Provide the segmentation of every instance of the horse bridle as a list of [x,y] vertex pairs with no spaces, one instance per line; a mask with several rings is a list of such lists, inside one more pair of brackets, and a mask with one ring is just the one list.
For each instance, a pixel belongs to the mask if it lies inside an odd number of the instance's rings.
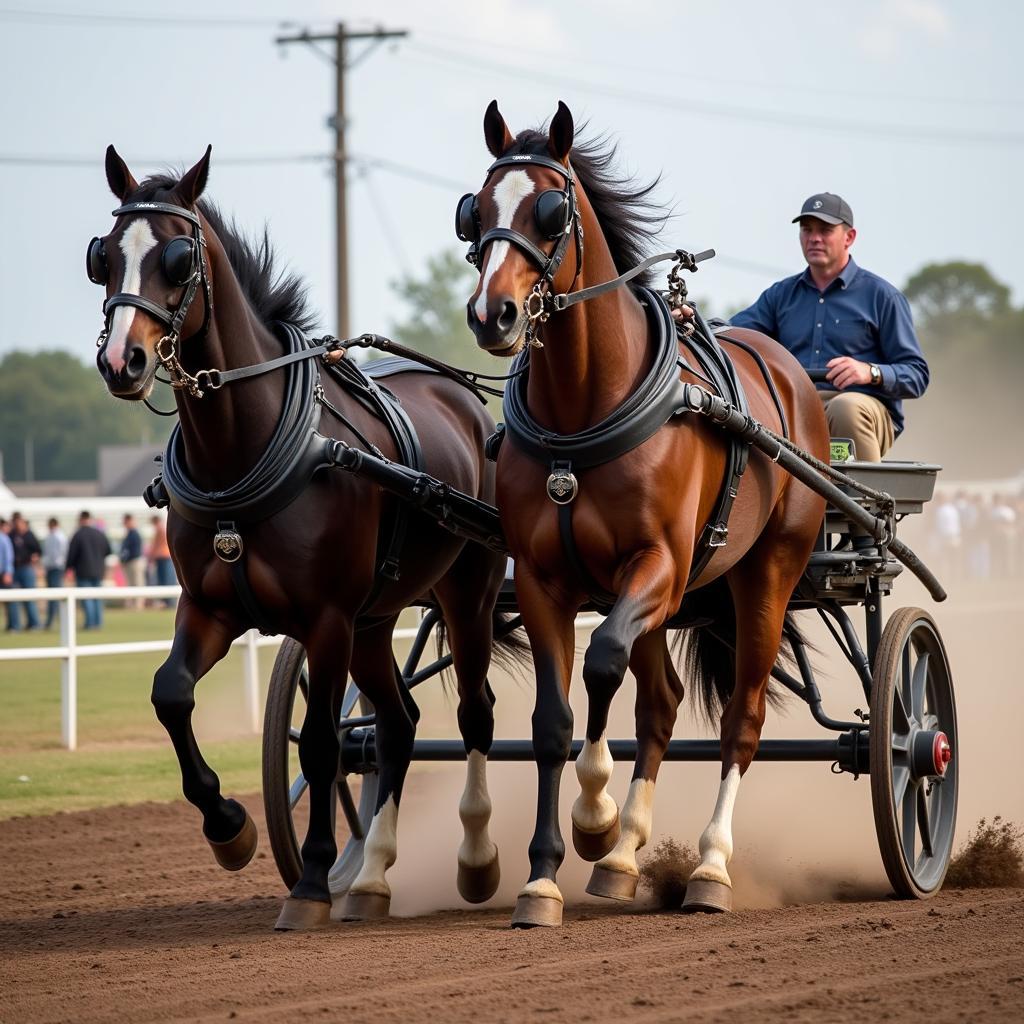
[[[479,267],[485,247],[493,241],[502,240],[510,242],[526,254],[540,268],[540,277],[524,301],[523,311],[528,321],[526,342],[536,347],[543,345],[535,338],[537,325],[545,322],[557,307],[551,292],[554,280],[565,258],[571,236],[576,242],[576,269],[570,291],[574,288],[582,269],[584,240],[582,222],[577,201],[575,179],[571,167],[540,154],[517,154],[498,158],[492,163],[486,173],[484,188],[494,171],[502,167],[540,166],[555,171],[565,180],[564,200],[566,207],[564,227],[560,227],[555,248],[550,257],[522,233],[511,228],[492,228],[480,236],[479,212],[475,193],[467,193],[459,201],[456,211],[456,231],[459,238],[471,244],[465,258],[473,265]],[[546,190],[537,197],[537,205],[547,195],[558,190]],[[473,232],[467,230],[471,222],[474,227]]]
[[[205,387],[215,391],[220,385],[215,374],[219,371],[201,370],[194,376],[188,373],[181,364],[178,353],[181,331],[197,291],[202,288],[205,307],[203,321],[198,336],[205,335],[212,317],[213,303],[206,259],[206,244],[200,219],[194,211],[173,204],[149,201],[141,201],[123,205],[112,211],[114,217],[136,214],[170,214],[187,220],[192,226],[192,259],[190,276],[182,286],[185,290],[176,308],[170,310],[136,294],[118,292],[103,303],[104,327],[97,339],[97,347],[102,348],[109,336],[113,311],[120,306],[130,306],[141,309],[165,325],[166,331],[154,347],[157,360],[168,374],[170,385],[176,389],[186,389],[192,397],[203,397]],[[99,284],[92,270],[92,250],[100,241],[94,237],[87,252],[87,262],[90,279]]]

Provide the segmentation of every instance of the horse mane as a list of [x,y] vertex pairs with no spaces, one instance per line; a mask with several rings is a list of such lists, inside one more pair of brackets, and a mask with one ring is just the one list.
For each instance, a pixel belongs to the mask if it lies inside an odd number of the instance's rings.
[[[619,146],[605,135],[581,140],[577,137],[569,157],[577,181],[591,203],[618,272],[622,273],[634,267],[651,253],[652,244],[671,214],[649,197],[660,183],[660,174],[647,184],[640,184],[634,177],[616,172],[613,167]],[[548,131],[527,129],[519,133],[506,155],[526,153],[548,155]],[[633,280],[633,285],[648,285],[651,279],[650,271]]]
[[[275,264],[275,256],[266,227],[254,237],[248,237],[234,221],[226,218],[214,203],[201,197],[196,205],[214,231],[223,246],[242,290],[257,315],[269,327],[278,323],[292,324],[303,333],[308,333],[317,325],[318,317],[308,304],[308,287],[299,275],[279,270]],[[169,174],[158,174],[146,178],[129,201],[153,201],[178,202],[177,198],[171,194],[180,177]]]

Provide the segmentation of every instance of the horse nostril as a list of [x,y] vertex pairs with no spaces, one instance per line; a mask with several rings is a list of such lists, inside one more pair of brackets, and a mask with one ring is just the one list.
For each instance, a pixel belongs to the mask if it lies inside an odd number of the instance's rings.
[[129,377],[134,378],[140,377],[146,368],[147,358],[144,349],[140,346],[135,346],[132,350],[125,367],[126,372]]
[[502,306],[502,311],[497,323],[498,328],[504,333],[509,332],[516,324],[518,317],[518,309],[515,303],[511,300],[506,300]]

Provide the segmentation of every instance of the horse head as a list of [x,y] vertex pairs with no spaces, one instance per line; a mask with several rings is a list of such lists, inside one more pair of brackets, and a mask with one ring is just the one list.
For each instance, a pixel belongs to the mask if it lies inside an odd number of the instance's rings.
[[206,332],[212,308],[203,226],[195,205],[207,183],[211,149],[170,188],[139,184],[112,145],[107,150],[105,165],[108,184],[121,205],[113,212],[116,221],[107,236],[92,238],[87,251],[87,274],[94,283],[105,286],[104,325],[98,344],[97,365],[112,395],[129,400],[143,400],[151,393],[158,364],[177,360],[178,342]]
[[[547,132],[546,145],[537,133],[525,133],[514,139],[495,101],[490,102],[484,118],[484,135],[489,152],[495,157],[479,193],[463,195],[456,210],[457,237],[472,244],[468,257],[479,268],[479,281],[467,305],[467,319],[480,347],[497,355],[511,356],[522,350],[532,324],[547,309],[545,296],[558,280],[565,291],[579,275],[582,252],[582,230],[569,154],[574,140],[574,122],[567,105],[560,103]],[[576,241],[574,258],[565,258]]]

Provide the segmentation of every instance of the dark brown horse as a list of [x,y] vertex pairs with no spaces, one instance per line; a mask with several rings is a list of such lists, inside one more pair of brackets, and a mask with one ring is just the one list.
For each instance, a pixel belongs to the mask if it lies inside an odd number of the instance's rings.
[[[498,886],[497,849],[488,836],[489,803],[484,766],[493,734],[492,696],[486,680],[491,654],[493,609],[504,571],[504,557],[458,539],[417,513],[410,513],[398,579],[378,580],[381,539],[397,513],[396,500],[357,476],[322,468],[279,509],[225,538],[227,557],[236,557],[240,539],[249,595],[241,595],[231,563],[214,553],[215,527],[199,525],[170,508],[168,539],[181,587],[172,652],[155,674],[152,701],[179,757],[185,796],[203,812],[203,831],[221,865],[235,871],[250,861],[256,845],[256,830],[242,805],[221,795],[219,779],[202,757],[191,726],[195,685],[228,651],[232,641],[257,621],[298,640],[308,653],[307,711],[299,742],[300,763],[310,791],[310,821],[302,850],[303,872],[281,911],[279,929],[325,925],[332,909],[327,877],[336,857],[332,810],[339,759],[337,721],[347,673],[376,707],[380,790],[362,867],[336,917],[369,917],[387,914],[391,893],[384,873],[395,860],[397,811],[411,754],[418,712],[399,676],[390,645],[397,616],[406,607],[429,594],[443,610],[459,685],[458,717],[470,764],[462,808],[467,831],[459,855],[459,888],[470,901],[486,900]],[[275,435],[293,365],[223,385],[200,367],[228,370],[269,361],[285,352],[284,337],[298,337],[311,323],[298,282],[275,274],[267,241],[248,243],[201,196],[208,178],[209,152],[181,178],[152,177],[139,184],[111,146],[105,159],[108,183],[121,204],[110,232],[89,246],[89,274],[107,289],[106,322],[97,364],[111,394],[133,402],[149,396],[159,361],[181,386],[176,392],[183,473],[207,496],[229,489],[255,469]],[[492,423],[475,395],[442,376],[404,371],[386,380],[417,429],[427,472],[493,504],[493,474],[481,452]],[[383,422],[314,362],[305,362],[323,390],[305,395],[318,433],[397,457],[395,442]]]
[[[534,655],[538,689],[532,736],[539,770],[539,799],[529,881],[518,897],[513,924],[550,925],[561,921],[562,897],[554,879],[565,852],[557,820],[559,779],[570,748],[573,719],[567,698],[574,653],[573,619],[594,585],[614,596],[614,607],[593,634],[582,669],[590,704],[584,749],[576,764],[582,792],[573,809],[573,838],[580,854],[597,862],[588,892],[620,899],[632,899],[637,883],[636,851],[649,839],[655,781],[684,693],[666,642],[666,624],[686,600],[696,614],[715,621],[693,638],[691,650],[705,708],[721,708],[722,780],[712,820],[699,840],[701,860],[686,891],[689,909],[727,909],[730,905],[731,818],[738,786],[758,747],[771,668],[778,654],[788,601],[808,561],[823,514],[824,500],[753,451],[728,524],[728,540],[693,581],[688,580],[698,543],[723,485],[728,440],[709,420],[691,413],[677,416],[638,447],[604,464],[580,471],[571,522],[579,558],[571,561],[559,530],[558,508],[545,488],[550,467],[527,454],[510,435],[498,458],[498,505],[515,566],[517,596]],[[662,219],[643,190],[610,175],[610,151],[575,145],[572,114],[561,103],[548,132],[525,131],[513,137],[493,102],[484,119],[486,144],[496,160],[481,191],[460,205],[460,235],[477,243],[480,280],[468,303],[468,321],[481,347],[497,355],[515,355],[536,331],[542,346],[530,349],[525,403],[533,420],[552,435],[572,435],[593,428],[620,407],[646,377],[654,359],[652,316],[632,289],[620,287],[531,323],[543,299],[530,296],[546,270],[555,275],[540,290],[565,293],[610,281],[639,262]],[[828,429],[814,387],[793,357],[767,337],[739,329],[730,333],[758,352],[774,380],[793,441],[821,458],[828,457]],[[628,666],[637,678],[636,718],[638,757],[622,814],[606,789],[613,765],[605,736],[609,706]],[[736,344],[726,344],[755,418],[778,431],[783,427],[754,356]],[[687,344],[678,350],[690,366],[699,365]],[[683,370],[683,381],[700,380]]]

